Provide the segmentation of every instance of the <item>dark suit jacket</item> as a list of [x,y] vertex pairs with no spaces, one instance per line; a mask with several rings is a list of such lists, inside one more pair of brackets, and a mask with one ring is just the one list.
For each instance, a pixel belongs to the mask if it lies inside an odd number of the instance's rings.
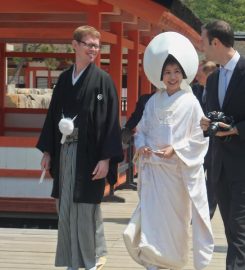
[[126,121],[125,127],[129,129],[130,130],[134,129],[137,125],[139,121],[140,121],[144,111],[145,105],[149,99],[154,93],[154,92],[150,94],[145,94],[139,97],[138,101],[136,105],[135,110],[131,115],[127,122]]
[[233,135],[229,141],[225,141],[218,137],[214,137],[212,148],[212,162],[213,174],[212,172],[213,181],[218,181],[222,167],[225,168],[225,172],[231,182],[245,182],[245,58],[241,56],[235,68],[229,84],[227,90],[222,108],[220,108],[218,97],[218,87],[219,69],[209,76],[206,87],[207,93],[207,111],[222,111],[227,116],[233,116],[237,128],[240,136]]
[[198,83],[197,83],[193,85],[192,88],[193,94],[195,95],[199,102],[203,110],[204,114],[206,114],[206,102],[203,102],[203,96],[204,86],[203,86]]
[[[206,104],[206,97],[204,102],[203,100],[203,96],[204,86],[200,85],[199,83],[195,83],[192,87],[193,94],[195,95],[199,102],[205,115],[206,115],[207,111]],[[211,156],[212,158],[211,151],[211,144],[212,142],[210,138],[208,151],[207,153],[204,160],[204,169],[206,169],[210,168],[211,164]]]

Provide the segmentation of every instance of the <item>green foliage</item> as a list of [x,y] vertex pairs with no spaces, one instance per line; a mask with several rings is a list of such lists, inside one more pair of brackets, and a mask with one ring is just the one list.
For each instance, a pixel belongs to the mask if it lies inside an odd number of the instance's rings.
[[195,13],[200,19],[204,24],[215,19],[219,19],[224,20],[230,23],[235,31],[245,31],[245,0],[183,0],[183,3]]

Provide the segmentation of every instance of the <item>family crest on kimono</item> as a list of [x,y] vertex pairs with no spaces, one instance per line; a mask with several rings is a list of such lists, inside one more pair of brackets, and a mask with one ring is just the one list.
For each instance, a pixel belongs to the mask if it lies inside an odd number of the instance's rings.
[[118,101],[117,92],[110,76],[94,64],[100,49],[100,33],[94,28],[90,26],[82,26],[75,29],[73,35],[72,46],[75,52],[75,63],[61,74],[54,90],[46,118],[37,146],[44,153],[41,163],[42,169],[50,171],[53,181],[52,197],[56,198],[59,217],[58,224],[58,237],[55,262],[55,266],[66,267],[70,270],[77,270],[82,267],[88,270],[99,270],[105,265],[107,252],[100,204],[104,194],[105,184],[105,178],[108,172],[109,164],[119,163],[123,158],[120,127],[119,122]]
[[200,270],[208,265],[212,257],[214,245],[210,221],[203,163],[208,147],[208,138],[205,138],[199,123],[203,113],[201,106],[191,90],[189,83],[194,79],[198,66],[198,56],[191,42],[183,36],[174,32],[166,32],[157,36],[149,43],[144,56],[144,69],[148,78],[159,90],[151,97],[147,103],[141,120],[136,128],[135,141],[136,152],[138,160],[139,196],[139,203],[123,235],[125,243],[129,253],[134,260],[149,270],[165,269],[180,270],[187,264],[189,251],[188,247],[190,227],[192,226],[193,244],[193,255],[195,269]]

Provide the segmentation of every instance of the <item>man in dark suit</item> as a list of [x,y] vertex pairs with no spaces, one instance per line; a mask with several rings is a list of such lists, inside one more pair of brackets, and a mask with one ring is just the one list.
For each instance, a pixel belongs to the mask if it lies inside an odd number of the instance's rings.
[[[195,83],[192,87],[193,93],[197,98],[202,108],[205,115],[206,115],[207,111],[206,110],[206,82],[209,75],[217,69],[216,65],[213,61],[209,61],[203,60],[199,65],[198,71],[196,75],[196,79],[197,83]],[[211,138],[210,138],[208,151],[205,157],[204,162],[204,168],[206,175],[206,184],[208,199],[210,215],[211,220],[212,219],[214,215],[215,211],[217,207],[217,201],[214,190],[211,178],[211,148],[212,142]]]
[[139,98],[137,103],[136,104],[135,110],[131,115],[126,123],[124,128],[122,130],[122,137],[123,143],[128,143],[133,133],[133,130],[137,125],[142,117],[145,106],[145,105],[149,99],[154,93],[153,91],[153,93],[141,95]]
[[196,96],[202,108],[204,113],[206,114],[206,82],[209,75],[215,71],[217,67],[215,63],[213,61],[209,61],[203,60],[199,65],[198,71],[195,78],[197,82],[192,85],[193,94]]
[[[155,92],[151,92],[153,93],[145,94],[141,95],[138,100],[134,111],[129,118],[126,123],[123,129],[121,134],[122,136],[122,142],[125,144],[132,143],[131,139],[133,135],[134,131],[135,128],[141,119],[145,106],[147,102],[150,98]],[[133,154],[133,148],[130,149],[132,149],[130,153]],[[136,177],[137,177],[138,174],[137,173],[133,176]]]
[[[220,69],[209,76],[206,86],[207,94],[207,111],[221,111],[227,116],[232,116],[234,119],[234,124],[230,125],[219,122],[219,127],[229,129],[226,131],[218,131],[213,138],[212,153],[212,178],[219,206],[225,229],[228,246],[226,262],[226,270],[245,270],[245,104],[245,58],[241,56],[233,47],[234,41],[234,34],[229,24],[223,21],[216,21],[206,24],[202,29],[202,40],[203,50],[208,60],[212,60],[221,65]],[[201,126],[204,131],[208,130],[211,122],[208,118],[203,117],[200,122]]]

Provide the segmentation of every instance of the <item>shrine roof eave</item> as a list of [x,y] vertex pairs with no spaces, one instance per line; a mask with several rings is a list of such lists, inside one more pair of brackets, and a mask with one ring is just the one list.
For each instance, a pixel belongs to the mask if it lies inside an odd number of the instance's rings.
[[[135,19],[130,24],[140,31],[139,21],[144,22],[149,26],[149,30],[146,29],[143,34],[151,38],[156,34],[163,31],[177,31],[187,36],[192,41],[196,48],[199,48],[200,39],[200,35],[193,26],[182,20],[182,15],[178,16],[174,9],[179,10],[176,7],[177,0],[172,1],[148,0],[83,0],[45,0],[41,1],[37,0],[8,0],[3,3],[0,10],[0,42],[42,42],[65,43],[70,42],[72,33],[74,28],[82,24],[88,23],[88,17],[95,13],[103,14],[104,18],[106,14],[110,14],[120,19],[121,13],[125,12],[132,15]],[[111,31],[101,27],[102,37],[102,42],[107,42],[114,45],[116,41],[116,36]],[[130,23],[122,21],[126,28]],[[172,2],[171,6],[166,6],[167,2]],[[165,5],[162,4],[164,1]]]

